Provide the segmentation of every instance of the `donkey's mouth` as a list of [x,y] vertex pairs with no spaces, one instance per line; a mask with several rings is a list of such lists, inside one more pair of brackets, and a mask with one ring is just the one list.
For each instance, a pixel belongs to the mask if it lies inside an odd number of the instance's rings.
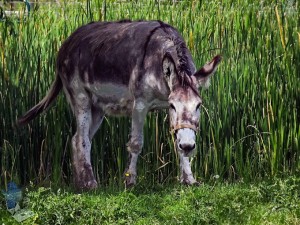
[[190,157],[194,154],[195,144],[178,144],[177,147],[180,152],[182,152],[185,157]]
[[187,153],[188,153],[195,149],[195,144],[179,144],[178,146],[180,149],[181,150]]

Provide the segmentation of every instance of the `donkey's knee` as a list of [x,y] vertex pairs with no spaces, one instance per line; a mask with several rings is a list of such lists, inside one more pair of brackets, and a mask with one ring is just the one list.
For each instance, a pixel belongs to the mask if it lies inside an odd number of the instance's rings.
[[141,152],[143,145],[143,136],[137,136],[135,137],[131,137],[130,141],[127,144],[127,148],[128,152],[133,153],[139,154]]

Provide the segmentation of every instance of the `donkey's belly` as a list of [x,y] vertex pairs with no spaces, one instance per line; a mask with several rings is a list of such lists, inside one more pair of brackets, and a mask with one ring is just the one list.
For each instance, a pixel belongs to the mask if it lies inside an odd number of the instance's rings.
[[96,84],[92,86],[89,87],[90,90],[92,94],[92,101],[94,106],[102,109],[105,113],[105,114],[112,115],[130,115],[132,111],[133,103],[133,97],[128,87],[124,85],[116,85],[111,83],[108,83],[104,84]]

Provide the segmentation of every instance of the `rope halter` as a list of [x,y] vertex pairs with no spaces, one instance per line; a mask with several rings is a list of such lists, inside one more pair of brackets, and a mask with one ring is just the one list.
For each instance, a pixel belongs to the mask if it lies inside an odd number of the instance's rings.
[[173,134],[178,130],[181,129],[185,128],[189,128],[193,130],[197,133],[198,131],[198,127],[194,126],[196,125],[186,124],[179,124],[172,128],[170,132]]

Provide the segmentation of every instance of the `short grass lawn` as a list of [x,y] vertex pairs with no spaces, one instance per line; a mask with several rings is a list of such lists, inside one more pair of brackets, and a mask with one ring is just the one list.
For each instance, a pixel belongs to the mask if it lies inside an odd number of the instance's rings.
[[[155,185],[151,186],[140,184],[130,191],[119,188],[104,188],[91,192],[78,194],[69,190],[46,188],[26,188],[21,207],[34,211],[34,216],[22,222],[25,224],[138,224],[251,224],[300,224],[300,178],[292,177],[287,179],[278,179],[274,181],[267,181],[251,184],[239,183],[229,184],[218,180],[196,187]],[[0,224],[18,224],[5,209],[5,200],[1,195]]]

